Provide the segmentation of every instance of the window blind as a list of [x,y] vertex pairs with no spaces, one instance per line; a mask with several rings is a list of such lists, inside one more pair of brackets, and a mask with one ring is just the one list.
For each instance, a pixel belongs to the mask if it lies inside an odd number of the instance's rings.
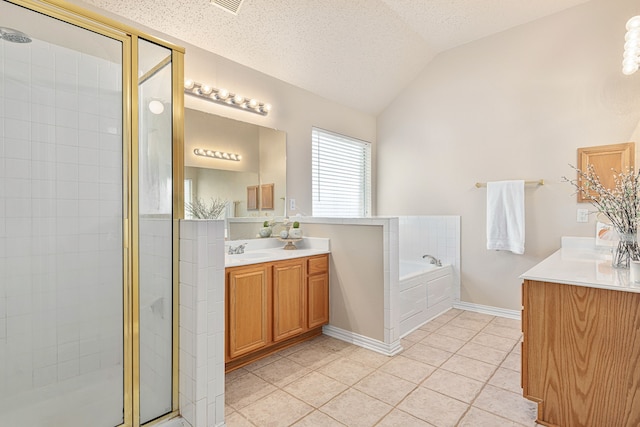
[[371,197],[371,144],[367,142],[317,128],[312,128],[312,204],[313,216],[328,217],[365,217],[370,216]]

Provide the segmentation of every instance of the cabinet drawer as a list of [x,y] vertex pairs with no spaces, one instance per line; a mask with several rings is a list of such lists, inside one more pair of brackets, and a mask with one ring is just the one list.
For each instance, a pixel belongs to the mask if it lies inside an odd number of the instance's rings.
[[308,259],[308,274],[311,275],[315,274],[324,273],[328,271],[328,255],[320,255],[322,256],[313,257]]

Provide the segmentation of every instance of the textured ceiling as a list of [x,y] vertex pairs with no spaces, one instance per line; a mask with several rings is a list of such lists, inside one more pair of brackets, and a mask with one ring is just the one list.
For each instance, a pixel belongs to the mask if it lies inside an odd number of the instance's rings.
[[588,0],[244,0],[238,14],[234,15],[210,4],[207,0],[83,0],[89,4],[127,18],[327,98],[368,113],[377,114],[388,105],[403,88],[414,79],[437,53],[583,3]]

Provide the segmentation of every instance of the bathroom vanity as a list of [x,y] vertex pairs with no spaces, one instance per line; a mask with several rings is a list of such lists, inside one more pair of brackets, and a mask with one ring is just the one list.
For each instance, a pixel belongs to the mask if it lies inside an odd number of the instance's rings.
[[524,397],[538,403],[538,423],[547,426],[639,426],[640,420],[640,283],[629,282],[629,270],[619,270],[611,268],[611,256],[593,249],[574,247],[561,249],[521,276],[524,280],[522,291],[522,328],[524,336],[522,346],[522,384]]
[[329,322],[329,254],[316,250],[303,250],[287,251],[277,250],[250,251],[227,261],[227,265],[238,265],[225,267],[225,302],[226,306],[225,349],[225,368],[227,372],[233,370],[281,349],[322,334],[322,326]]

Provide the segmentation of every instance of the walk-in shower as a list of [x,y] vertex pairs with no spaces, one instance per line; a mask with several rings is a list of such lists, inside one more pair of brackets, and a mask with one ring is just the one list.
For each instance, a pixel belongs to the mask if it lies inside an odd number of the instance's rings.
[[17,43],[28,43],[32,42],[30,37],[24,33],[14,29],[6,27],[0,27],[0,39],[10,42]]
[[[29,0],[0,0],[0,426],[61,427],[135,427],[177,412],[177,361],[174,297],[176,288],[173,222],[173,176],[172,146],[182,140],[174,138],[174,93],[180,94],[182,86],[172,81],[175,69],[182,70],[182,52],[177,48],[127,28],[113,27],[114,23],[98,23],[94,15],[85,20],[82,10],[70,5],[68,10]],[[151,99],[161,99],[165,107],[163,114],[151,114],[146,107]]]

